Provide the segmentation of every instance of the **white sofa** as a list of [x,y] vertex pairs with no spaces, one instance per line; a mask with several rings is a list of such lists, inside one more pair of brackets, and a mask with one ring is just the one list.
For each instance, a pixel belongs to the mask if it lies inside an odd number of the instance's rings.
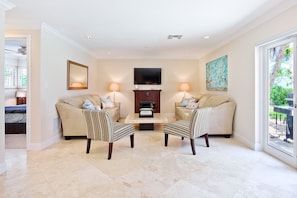
[[[88,94],[90,95],[84,95],[71,97],[63,99],[62,99],[56,103],[56,108],[62,124],[62,129],[63,135],[66,139],[70,139],[71,136],[86,136],[87,134],[87,130],[84,118],[82,112],[82,107],[87,98],[94,106],[98,106],[103,107],[101,101],[100,96],[96,95]],[[104,109],[104,110],[109,112],[111,116],[113,121],[118,121],[120,118],[120,104],[116,102],[114,107]]]
[[[210,94],[205,94],[194,98],[198,99],[198,108],[209,107],[213,107],[211,114],[211,123],[210,125],[208,134],[211,135],[223,135],[227,137],[231,137],[229,136],[232,135],[233,131],[233,122],[235,110],[236,105],[234,101],[225,96],[216,95]],[[176,102],[175,105],[175,115],[177,120],[190,120],[193,110],[181,105],[181,102]]]

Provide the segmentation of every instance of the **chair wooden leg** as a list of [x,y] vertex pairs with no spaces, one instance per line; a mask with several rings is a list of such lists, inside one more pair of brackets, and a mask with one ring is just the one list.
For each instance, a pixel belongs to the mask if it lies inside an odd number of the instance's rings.
[[191,142],[191,146],[193,155],[196,155],[195,148],[195,143],[194,139],[191,138],[190,140]]
[[208,134],[205,134],[204,136],[207,147],[209,147],[209,145]]
[[130,135],[130,140],[131,148],[134,148],[134,134]]
[[165,134],[165,145],[167,148],[168,142],[168,134]]
[[113,145],[113,143],[109,143],[109,147],[108,160],[110,160],[112,155]]
[[86,153],[88,154],[90,150],[91,143],[91,139],[87,139],[87,146]]

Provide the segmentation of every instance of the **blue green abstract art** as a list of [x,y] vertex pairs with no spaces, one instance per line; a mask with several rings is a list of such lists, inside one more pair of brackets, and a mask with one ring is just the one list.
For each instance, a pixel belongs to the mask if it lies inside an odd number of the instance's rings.
[[227,55],[221,57],[207,63],[206,64],[206,88],[207,90],[218,91],[227,91],[228,87],[228,59]]

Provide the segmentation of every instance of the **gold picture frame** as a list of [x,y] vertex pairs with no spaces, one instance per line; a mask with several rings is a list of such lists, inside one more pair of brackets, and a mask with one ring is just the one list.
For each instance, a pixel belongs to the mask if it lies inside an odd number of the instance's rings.
[[83,65],[75,62],[73,61],[67,60],[67,89],[69,90],[73,90],[88,89],[88,66]]

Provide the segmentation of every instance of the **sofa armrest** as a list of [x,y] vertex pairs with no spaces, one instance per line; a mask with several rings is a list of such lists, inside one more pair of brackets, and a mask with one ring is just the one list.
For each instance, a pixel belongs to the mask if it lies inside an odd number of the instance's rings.
[[209,131],[209,134],[229,134],[231,135],[233,131],[233,122],[236,105],[234,102],[227,102],[212,108],[211,116],[211,123]]
[[75,107],[66,103],[60,102],[59,101],[56,105],[57,110],[61,120],[63,132],[63,136],[86,136],[87,129],[85,123],[82,112],[82,109]]

